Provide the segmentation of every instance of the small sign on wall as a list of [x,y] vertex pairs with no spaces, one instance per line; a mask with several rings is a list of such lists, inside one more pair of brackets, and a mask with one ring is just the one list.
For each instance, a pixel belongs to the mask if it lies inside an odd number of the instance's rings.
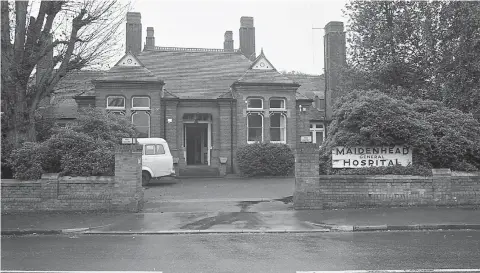
[[304,143],[310,143],[312,142],[312,138],[309,134],[309,136],[301,136],[301,142]]
[[122,144],[133,144],[133,138],[122,138]]

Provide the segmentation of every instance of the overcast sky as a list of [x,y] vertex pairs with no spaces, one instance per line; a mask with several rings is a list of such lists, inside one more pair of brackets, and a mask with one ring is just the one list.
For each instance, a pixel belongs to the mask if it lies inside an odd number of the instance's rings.
[[241,16],[253,16],[256,35],[256,50],[258,55],[263,47],[265,55],[279,71],[285,70],[289,71],[293,70],[313,74],[323,74],[323,29],[312,30],[312,27],[322,28],[330,21],[342,21],[346,24],[346,19],[343,15],[342,10],[346,2],[345,0],[335,1],[296,1],[292,0],[284,1],[262,0],[219,0],[215,1],[195,0],[132,0],[132,11],[140,12],[142,17],[142,43],[144,45],[147,27],[154,27],[156,46],[196,47],[205,48],[223,48],[224,33],[228,30],[233,31],[234,47],[239,48],[239,29]]

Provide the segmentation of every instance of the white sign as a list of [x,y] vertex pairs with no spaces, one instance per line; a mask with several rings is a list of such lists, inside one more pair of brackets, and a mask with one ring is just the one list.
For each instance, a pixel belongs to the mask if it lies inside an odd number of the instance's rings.
[[122,144],[132,144],[133,143],[133,139],[131,138],[122,138]]
[[398,165],[407,166],[412,164],[412,150],[409,146],[398,145],[396,146],[362,147],[349,147],[337,146],[332,149],[332,168],[361,168],[370,167],[393,166]]
[[311,136],[301,136],[301,142],[304,143],[311,143],[312,141]]

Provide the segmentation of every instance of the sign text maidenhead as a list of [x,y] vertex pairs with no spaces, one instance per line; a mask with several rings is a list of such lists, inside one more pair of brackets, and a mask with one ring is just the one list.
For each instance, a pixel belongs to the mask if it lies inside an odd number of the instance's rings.
[[412,149],[407,146],[398,145],[396,146],[362,147],[349,147],[337,146],[332,149],[332,168],[361,168],[370,167],[393,166],[398,165],[407,166],[412,164]]

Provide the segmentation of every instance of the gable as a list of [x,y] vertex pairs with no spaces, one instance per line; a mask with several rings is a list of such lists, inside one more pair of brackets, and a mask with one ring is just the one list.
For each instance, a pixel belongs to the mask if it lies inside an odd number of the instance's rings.
[[271,63],[266,59],[266,57],[261,55],[261,56],[258,57],[252,65],[252,70],[275,70],[275,69]]
[[115,65],[116,66],[130,67],[143,66],[143,65],[135,56],[135,55],[129,52],[125,54]]

